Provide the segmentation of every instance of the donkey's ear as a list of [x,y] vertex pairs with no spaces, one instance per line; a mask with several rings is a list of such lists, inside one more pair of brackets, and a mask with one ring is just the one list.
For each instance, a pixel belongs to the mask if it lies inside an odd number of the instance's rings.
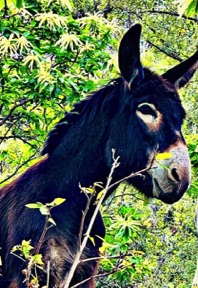
[[198,50],[196,53],[191,56],[191,57],[172,68],[162,75],[162,77],[170,82],[176,86],[176,88],[180,88],[187,84],[195,72],[198,67]]
[[132,82],[135,78],[139,76],[139,77],[143,78],[143,71],[142,66],[140,60],[140,43],[141,29],[141,25],[139,24],[135,24],[126,32],[121,41],[120,44],[118,55],[119,65],[120,71],[123,77],[128,83],[132,83]]

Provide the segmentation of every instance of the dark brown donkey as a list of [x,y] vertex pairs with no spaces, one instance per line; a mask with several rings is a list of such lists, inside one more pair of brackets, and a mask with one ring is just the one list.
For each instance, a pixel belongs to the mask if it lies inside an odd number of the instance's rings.
[[[49,203],[58,197],[67,198],[64,203],[52,209],[52,217],[57,225],[47,231],[41,250],[45,269],[50,262],[50,287],[63,287],[78,247],[78,238],[82,214],[87,202],[85,194],[80,192],[79,183],[84,187],[90,187],[96,182],[101,182],[105,184],[112,165],[112,148],[119,157],[120,165],[114,172],[113,181],[119,180],[133,172],[139,171],[145,168],[157,153],[170,152],[172,157],[162,161],[162,165],[154,163],[155,168],[144,173],[143,177],[138,176],[128,181],[149,197],[156,197],[167,203],[173,203],[179,200],[190,185],[190,163],[187,149],[181,128],[185,115],[177,90],[188,82],[194,73],[198,65],[198,52],[185,61],[160,76],[156,75],[148,69],[142,67],[140,59],[140,43],[141,26],[137,24],[128,30],[121,41],[119,49],[119,65],[121,77],[112,81],[105,87],[94,93],[90,97],[76,105],[71,113],[66,114],[65,118],[60,121],[49,135],[42,154],[46,154],[46,158],[30,168],[17,179],[0,191],[0,240],[2,264],[1,288],[22,288],[27,287],[24,281],[25,276],[21,272],[25,267],[25,263],[21,259],[9,253],[14,245],[21,244],[22,240],[32,240],[32,245],[36,247],[43,231],[45,222],[44,218],[37,209],[29,209],[25,205],[32,202]],[[90,258],[99,256],[98,250],[102,243],[100,239],[104,237],[105,231],[101,215],[98,213],[90,235],[95,239],[95,245],[89,240],[83,252],[83,258]],[[92,260],[78,266],[72,280],[71,286],[91,276],[96,273],[97,261]],[[85,232],[95,208],[95,198],[87,214],[84,227]],[[37,272],[41,286],[45,284],[45,272]],[[82,288],[95,287],[92,279],[79,286]],[[169,169],[164,169],[164,164]]]

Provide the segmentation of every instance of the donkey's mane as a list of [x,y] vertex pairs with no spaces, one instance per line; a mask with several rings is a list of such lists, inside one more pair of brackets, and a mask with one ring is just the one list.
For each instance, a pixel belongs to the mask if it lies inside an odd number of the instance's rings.
[[92,110],[94,106],[95,107],[101,107],[101,104],[106,96],[110,95],[115,88],[116,87],[122,83],[123,83],[123,79],[122,78],[118,78],[111,81],[104,87],[91,94],[85,99],[75,104],[73,109],[69,113],[67,112],[65,113],[65,117],[60,120],[55,126],[53,130],[49,133],[43,149],[41,153],[41,155],[50,154],[52,154],[57,147],[61,142],[62,139],[65,135],[70,127],[77,122],[85,108],[90,106]]

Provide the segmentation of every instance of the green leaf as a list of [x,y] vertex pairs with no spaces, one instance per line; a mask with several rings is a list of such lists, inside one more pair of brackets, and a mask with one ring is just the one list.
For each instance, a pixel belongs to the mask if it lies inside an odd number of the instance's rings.
[[106,191],[104,188],[103,190],[99,192],[97,196],[97,200],[101,200],[100,199],[104,194]]
[[56,226],[56,222],[50,217],[48,220],[48,222],[52,223],[55,227]]
[[0,0],[0,10],[2,10],[5,6],[5,1],[4,0]]
[[48,207],[54,207],[59,205],[65,202],[67,200],[63,198],[55,198],[53,202],[52,200],[52,202],[47,204]]
[[197,0],[193,0],[189,5],[187,9],[186,14],[188,16],[192,16],[198,13],[198,1]]
[[23,0],[16,0],[16,7],[20,9],[22,6]]
[[32,255],[32,259],[34,264],[43,265],[42,256],[41,254],[37,254],[33,256]]
[[47,207],[43,206],[44,207],[40,208],[40,213],[43,215],[47,215],[45,216],[50,215],[49,209]]
[[34,248],[30,245],[31,241],[30,240],[26,241],[27,240],[23,240],[22,243],[21,247],[25,258],[27,259],[28,258],[30,254],[30,250],[31,250]]
[[90,236],[89,237],[90,242],[91,241],[94,246],[95,246],[95,238]]
[[31,209],[40,209],[45,206],[41,203],[28,203],[30,204],[26,204],[25,206]]

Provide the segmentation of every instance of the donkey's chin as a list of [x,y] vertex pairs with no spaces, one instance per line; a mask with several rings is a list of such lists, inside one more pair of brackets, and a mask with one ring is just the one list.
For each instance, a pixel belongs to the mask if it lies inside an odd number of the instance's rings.
[[174,186],[170,192],[170,188],[169,186],[169,191],[163,191],[166,189],[162,189],[156,179],[154,179],[153,192],[153,196],[158,199],[167,204],[172,204],[180,200],[189,187],[189,183],[190,182],[186,181],[179,185]]

